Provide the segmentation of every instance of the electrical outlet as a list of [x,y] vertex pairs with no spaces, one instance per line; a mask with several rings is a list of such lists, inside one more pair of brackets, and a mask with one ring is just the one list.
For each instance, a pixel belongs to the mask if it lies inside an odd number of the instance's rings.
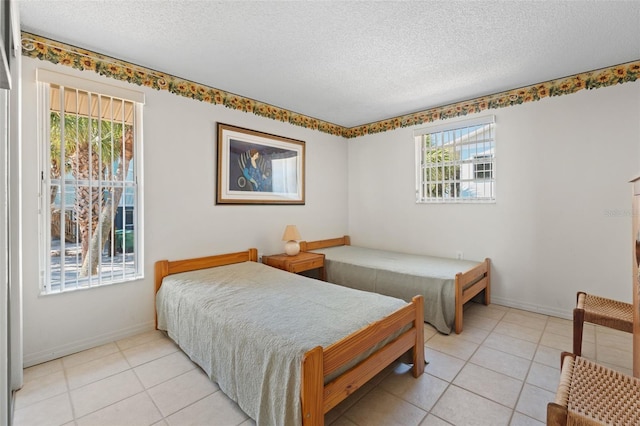
[[463,260],[464,258],[464,256],[462,251],[457,251],[456,254],[456,259]]

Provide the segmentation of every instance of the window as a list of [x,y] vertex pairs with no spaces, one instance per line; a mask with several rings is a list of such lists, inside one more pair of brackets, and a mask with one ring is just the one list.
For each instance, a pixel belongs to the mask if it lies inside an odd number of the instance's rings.
[[142,94],[43,70],[38,70],[39,87],[42,159],[41,164],[41,292],[47,294],[93,287],[132,280],[142,277],[141,195],[140,186]]
[[493,179],[493,154],[486,155],[480,155],[475,157],[477,162],[474,165],[474,175],[476,180],[489,179]]
[[430,127],[415,132],[417,183],[416,194],[418,203],[483,202],[495,202],[495,156],[494,117],[490,116],[472,120],[461,121],[447,125]]

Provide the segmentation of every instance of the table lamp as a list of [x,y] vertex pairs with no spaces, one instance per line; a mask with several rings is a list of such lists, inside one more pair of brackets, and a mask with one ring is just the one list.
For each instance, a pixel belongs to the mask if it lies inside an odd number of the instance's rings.
[[287,241],[285,245],[285,253],[290,256],[297,255],[300,251],[300,246],[297,240],[300,240],[301,238],[300,234],[295,225],[287,225],[284,232],[282,239],[283,241]]

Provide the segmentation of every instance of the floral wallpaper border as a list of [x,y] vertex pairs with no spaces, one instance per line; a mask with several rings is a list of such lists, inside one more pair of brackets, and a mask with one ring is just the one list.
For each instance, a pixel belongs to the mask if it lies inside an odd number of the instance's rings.
[[248,98],[125,62],[26,32],[22,32],[22,55],[67,66],[84,71],[93,71],[99,74],[122,81],[159,90],[166,90],[177,95],[246,112],[334,135],[351,138],[462,116],[473,113],[536,101],[552,96],[572,94],[585,89],[593,89],[636,81],[640,76],[640,60],[587,72],[456,103],[350,128],[344,127]]

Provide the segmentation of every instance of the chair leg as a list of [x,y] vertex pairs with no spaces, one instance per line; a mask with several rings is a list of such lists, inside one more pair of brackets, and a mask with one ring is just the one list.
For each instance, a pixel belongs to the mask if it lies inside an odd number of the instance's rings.
[[580,356],[582,347],[583,332],[584,316],[584,309],[575,308],[573,312],[573,354]]

